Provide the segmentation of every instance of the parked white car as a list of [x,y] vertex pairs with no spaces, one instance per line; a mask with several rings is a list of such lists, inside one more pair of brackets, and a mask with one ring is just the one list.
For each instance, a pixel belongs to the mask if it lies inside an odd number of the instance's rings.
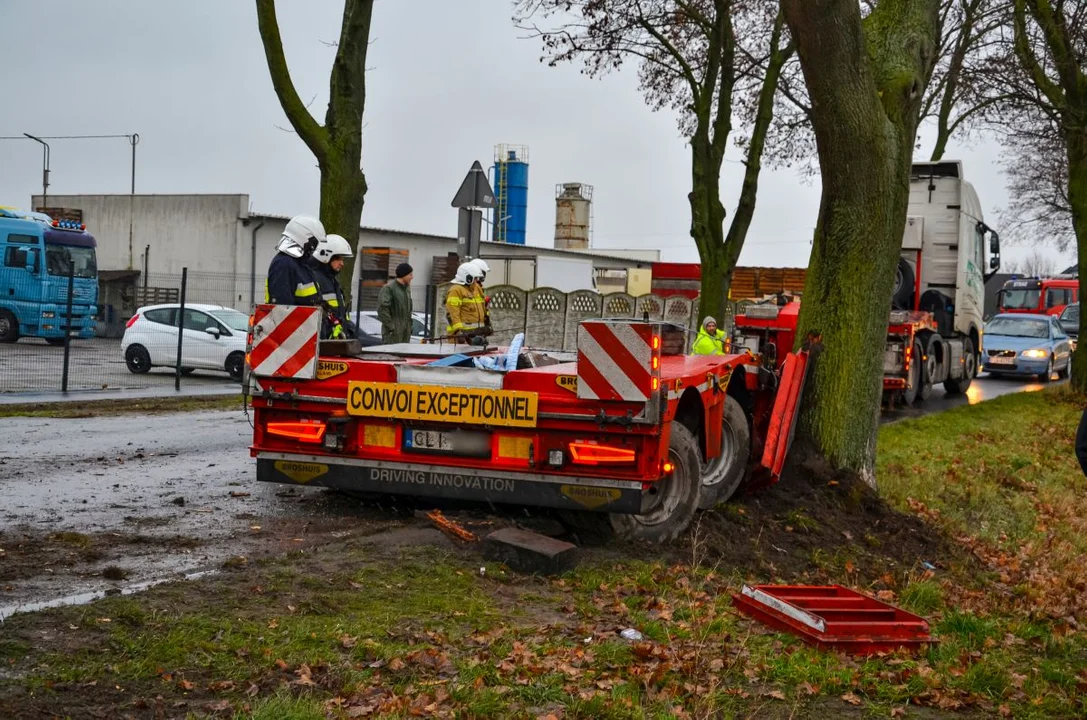
[[[183,375],[198,369],[226,372],[232,379],[240,381],[243,373],[249,318],[246,314],[233,309],[215,305],[186,303],[181,327],[184,331],[181,366]],[[179,303],[142,306],[127,323],[121,346],[126,364],[131,373],[142,374],[157,366],[175,368],[177,363],[178,325]]]
[[[360,330],[379,339],[381,338],[381,324],[375,311],[362,311],[351,314]],[[413,312],[412,327],[410,343],[421,343],[425,336],[426,330],[425,313]]]

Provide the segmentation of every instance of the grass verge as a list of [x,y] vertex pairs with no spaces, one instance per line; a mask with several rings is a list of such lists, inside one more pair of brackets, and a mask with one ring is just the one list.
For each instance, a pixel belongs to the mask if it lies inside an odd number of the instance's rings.
[[0,417],[26,417],[81,418],[118,415],[180,412],[202,410],[233,410],[242,408],[242,395],[224,395],[188,396],[177,397],[116,399],[0,405]]
[[[1084,482],[1070,450],[1082,399],[1059,392],[1022,394],[882,428],[879,473],[885,502],[821,481],[752,494],[705,518],[682,545],[668,552],[615,546],[590,552],[578,569],[556,580],[521,577],[480,561],[473,549],[391,548],[355,540],[226,571],[210,579],[155,588],[139,595],[8,619],[0,646],[0,715],[91,716],[114,708],[122,713],[269,718],[375,717],[616,718],[667,717],[1082,717],[1087,711],[1087,643],[1077,620],[1084,572],[1073,560],[1083,555]],[[730,596],[744,582],[837,582],[875,594],[929,618],[940,642],[921,652],[857,658],[810,648],[792,636],[771,631],[735,613]],[[644,637],[632,643],[618,633],[635,627]]]

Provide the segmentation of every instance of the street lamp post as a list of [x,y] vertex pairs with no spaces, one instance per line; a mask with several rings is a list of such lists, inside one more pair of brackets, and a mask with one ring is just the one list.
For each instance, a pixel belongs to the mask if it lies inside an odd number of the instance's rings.
[[28,133],[22,133],[28,138],[42,144],[43,148],[43,197],[42,206],[47,208],[47,189],[49,185],[49,165],[50,147],[44,140]]

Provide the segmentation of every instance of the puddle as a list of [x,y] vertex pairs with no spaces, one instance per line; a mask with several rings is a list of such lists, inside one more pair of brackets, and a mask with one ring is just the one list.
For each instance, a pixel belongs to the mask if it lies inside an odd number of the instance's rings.
[[174,576],[144,581],[127,585],[119,589],[113,588],[97,591],[75,594],[47,600],[4,607],[0,607],[0,623],[15,614],[22,613],[36,612],[52,608],[87,604],[106,597],[119,595],[124,596],[142,592],[152,587],[170,582],[185,581],[190,581],[216,575],[220,571],[213,569],[207,569],[184,574],[180,577]]

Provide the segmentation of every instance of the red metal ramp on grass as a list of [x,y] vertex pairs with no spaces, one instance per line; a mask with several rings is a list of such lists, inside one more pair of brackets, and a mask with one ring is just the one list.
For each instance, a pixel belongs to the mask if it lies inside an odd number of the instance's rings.
[[918,616],[842,586],[764,585],[750,586],[744,585],[741,592],[732,596],[734,604],[740,611],[771,627],[798,635],[807,642],[821,648],[842,650],[851,654],[866,655],[905,647],[914,649],[937,641],[929,635],[929,622]]

